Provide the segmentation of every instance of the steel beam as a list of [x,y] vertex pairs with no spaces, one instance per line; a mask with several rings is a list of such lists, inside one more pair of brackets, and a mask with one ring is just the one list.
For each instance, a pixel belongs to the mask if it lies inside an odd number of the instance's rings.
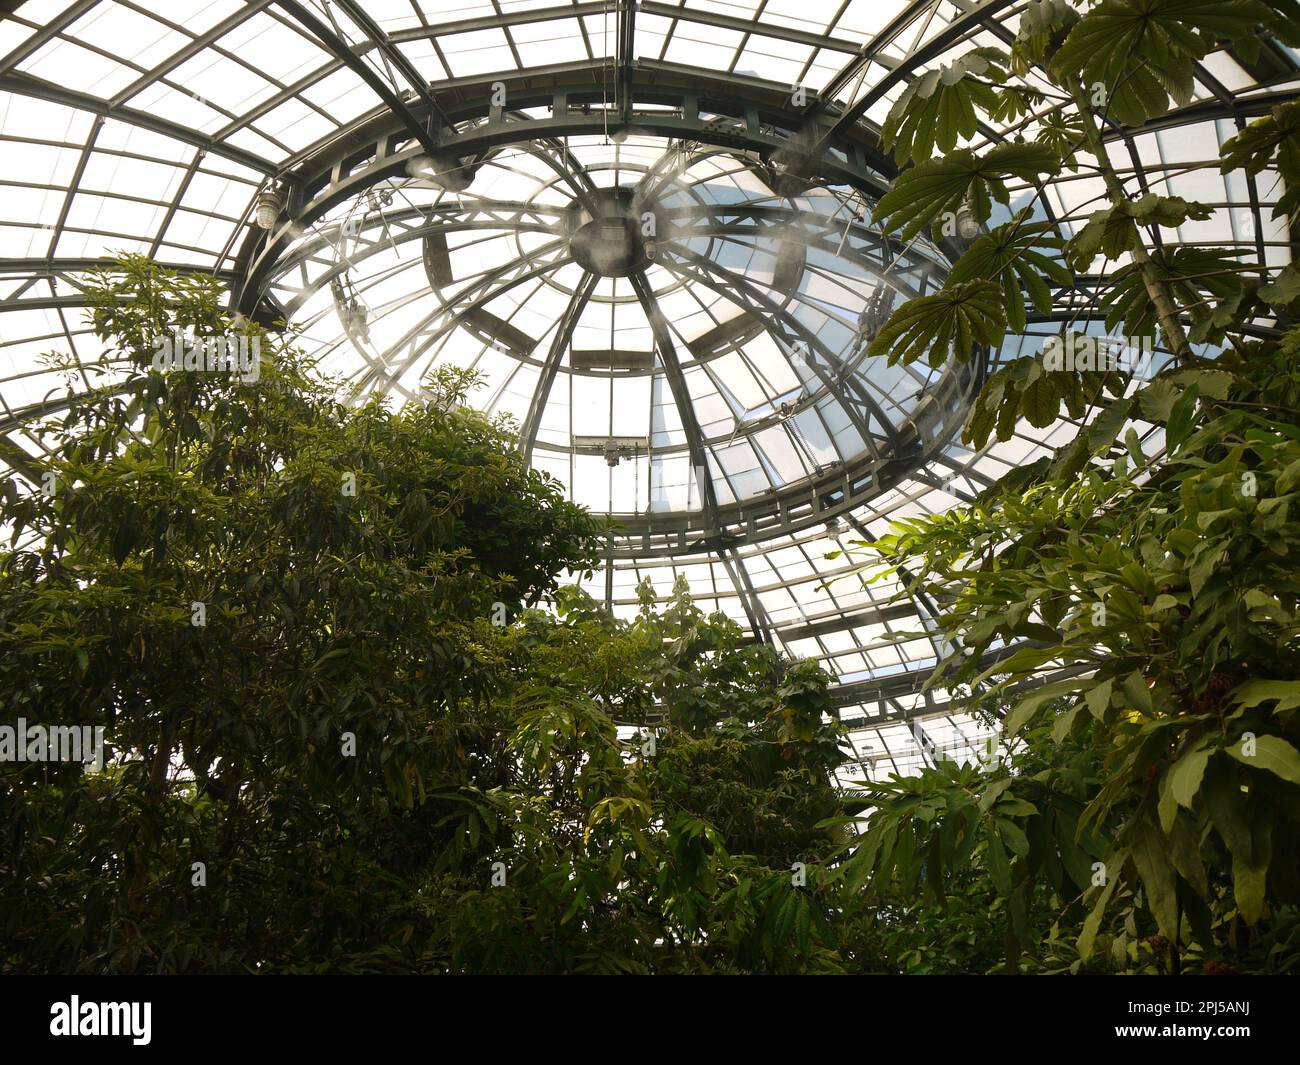
[[63,87],[20,72],[0,74],[0,91],[48,101],[161,134],[264,174],[275,174],[277,166],[271,161],[217,139],[151,114],[132,108],[114,106],[108,101]]
[[650,325],[687,440],[692,477],[698,484],[705,518],[715,534],[720,533],[717,521],[718,502],[709,469],[701,430],[676,352],[670,329],[646,276],[644,271],[634,271],[629,279]]
[[[838,707],[862,705],[882,697],[892,701],[903,695],[919,695],[927,679],[925,672],[917,671],[875,681],[866,681],[830,686],[831,699]],[[915,708],[902,708],[895,703],[895,712],[840,720],[848,731],[860,731],[886,724],[906,722],[916,718],[928,718],[968,712],[955,698],[945,702],[936,702]],[[1052,682],[1086,674],[1096,669],[1095,663],[1066,666],[1006,690],[1012,693],[1026,692]],[[979,665],[985,668],[1009,657],[1023,646],[1018,644],[982,656]]]
[[902,604],[865,610],[829,612],[823,615],[814,615],[813,619],[775,627],[784,642],[789,643],[842,631],[849,628],[879,624],[890,621],[905,620],[918,617],[914,606]]
[[[883,99],[894,86],[913,76],[919,67],[948,51],[954,43],[978,28],[994,15],[1013,4],[1013,0],[986,0],[954,19],[943,29],[907,54],[901,62],[871,86],[869,90],[838,114],[830,128],[823,135],[824,140],[838,135],[847,127],[855,124],[877,102]],[[869,62],[871,56],[865,54],[858,63]]]
[[[872,62],[879,62],[883,51],[898,35],[927,10],[936,6],[941,0],[912,0],[907,5],[878,31],[870,41],[855,49],[855,57],[839,70],[818,94],[818,98],[810,108],[810,115],[824,111],[835,98],[852,84]],[[893,60],[880,64],[889,66]]]
[[[303,164],[291,174],[309,201],[265,241],[260,231],[250,233],[240,257],[248,276],[235,304],[243,309],[252,305],[279,255],[296,239],[295,235],[336,205],[389,177],[406,175],[408,163],[425,152],[423,144],[391,151],[392,122],[377,127],[368,160],[357,163],[331,154]],[[728,79],[712,79],[695,73],[696,86],[678,88],[660,81],[634,82],[633,93],[653,104],[676,103],[675,109],[636,113],[634,124],[666,139],[681,138],[763,154],[788,146],[787,138],[768,126],[722,126],[699,118],[700,96],[716,93],[740,114],[773,107],[773,118],[781,114],[779,103],[739,98]],[[559,106],[571,93],[592,92],[591,87],[530,89],[528,77],[502,79],[516,104],[550,103],[554,109],[551,118],[489,120],[446,136],[439,150],[458,157],[473,157],[507,144],[603,133],[606,117],[597,109],[587,115]],[[887,176],[872,166],[891,166],[875,149],[845,141],[832,151],[828,143],[817,169],[828,180],[844,182],[876,197],[887,191]],[[461,109],[447,108],[458,121],[487,115],[487,93],[475,93],[476,102]],[[591,64],[578,65],[591,74]]]
[[[442,305],[386,352],[390,355],[409,343],[412,347],[395,373],[372,365],[359,382],[363,388],[372,385],[383,375],[393,380],[403,375],[428,348],[459,325],[463,316],[486,305],[505,292],[567,264],[571,259],[566,255],[557,260],[530,267],[497,287],[491,287],[522,265],[518,260],[514,260],[491,272],[455,294],[451,300]],[[535,258],[563,248],[565,242],[555,241],[537,250],[534,254]],[[430,322],[439,317],[445,317],[444,321],[424,335]],[[472,294],[474,298],[468,303],[461,302]]]
[[847,39],[794,29],[784,25],[723,14],[716,11],[675,6],[653,0],[646,0],[639,5],[642,14],[661,17],[704,27],[714,27],[822,50],[851,54],[857,54],[861,46]]
[[[98,258],[48,258],[0,259],[0,274],[31,274],[35,276],[55,276],[102,269],[115,269],[120,265],[116,259],[104,257]],[[228,282],[236,280],[236,272],[229,270],[214,270],[189,264],[171,263],[156,263],[160,268],[184,273],[209,275]]]
[[437,137],[429,133],[401,99],[365,61],[309,9],[297,0],[274,0],[289,16],[312,34],[332,54],[342,62],[369,86],[428,154],[435,154],[439,146]]
[[495,14],[444,22],[434,27],[413,27],[392,32],[388,38],[396,43],[421,40],[434,40],[442,37],[500,29],[507,29],[514,26],[550,21],[562,18],[572,18],[579,21],[584,16],[597,16],[609,11],[608,0],[576,0],[569,4],[510,12],[500,11]]
[[[146,88],[164,78],[169,72],[200,53],[270,4],[273,0],[244,0],[244,6],[237,8],[223,19],[195,37],[179,50],[169,54],[165,60],[116,93],[111,100],[113,106],[120,106]],[[183,26],[172,26],[177,30],[183,30]]]
[[374,46],[399,73],[430,111],[437,116],[443,125],[451,125],[451,120],[431,91],[429,85],[402,51],[394,45],[379,26],[355,0],[334,0],[335,4],[367,34]]
[[776,647],[771,622],[751,582],[743,559],[734,547],[727,547],[718,552],[718,558],[724,567],[736,591],[755,637],[761,642]]
[[618,7],[615,104],[619,123],[625,123],[631,118],[635,32],[636,0],[618,0]]
[[[923,591],[907,594],[916,607],[913,612],[925,629],[927,638],[934,649],[937,660],[943,660],[950,652],[940,628],[941,612],[932,598]],[[898,573],[907,584],[914,585],[918,582],[899,557],[892,554],[883,555],[896,567]],[[877,539],[860,520],[857,516],[851,515],[847,519],[864,541],[874,544]]]
[[596,274],[584,274],[556,327],[554,336],[520,433],[519,447],[526,461],[531,461],[535,438],[563,355],[569,346],[574,331],[599,280]]
[[[0,61],[0,75],[6,74],[98,4],[100,0],[77,0],[43,25],[39,25],[32,34]],[[24,0],[18,0],[0,5],[0,14],[13,14],[16,8],[21,8]]]
[[[441,215],[436,221],[410,227],[396,233],[389,233],[384,239],[369,242],[366,247],[351,251],[345,258],[335,260],[303,287],[290,286],[298,293],[285,307],[293,314],[319,290],[357,265],[376,255],[392,251],[400,245],[438,233],[442,234],[475,230],[496,231],[508,229],[512,232],[554,233],[552,225],[538,216],[524,222],[524,216],[533,212],[529,205],[520,205],[521,209],[515,219],[499,219],[476,207],[447,209],[412,208],[386,216],[389,225],[399,225],[408,218]],[[324,234],[297,249],[283,262],[280,277],[286,277],[289,272],[317,258],[317,254],[332,245]],[[456,219],[454,215],[478,215],[486,217]],[[272,281],[268,288],[276,287],[277,281]]]
[[[867,408],[879,423],[884,439],[896,450],[899,444],[899,433],[877,401],[860,386],[847,366],[815,333],[792,316],[786,316],[783,309],[747,279],[705,257],[681,247],[670,247],[668,251],[698,268],[692,276],[706,284],[711,284],[702,274],[712,274],[722,279],[745,299],[753,301],[774,319],[778,318],[815,352],[823,357],[840,380],[836,379],[812,358],[807,359],[809,366],[849,415],[867,447],[880,457],[879,444],[871,428],[843,390],[850,389],[858,403]],[[665,269],[674,270],[665,262],[659,262]],[[743,299],[734,301],[745,310]]]
[[[372,241],[367,247],[350,251],[304,287],[289,286],[299,293],[286,307],[293,312],[325,284],[367,258],[428,234],[481,230],[510,230],[520,232],[553,232],[564,208],[518,201],[469,202],[410,207],[383,212],[383,221],[390,226],[403,226],[414,219],[425,218],[425,223],[386,233],[382,241]],[[692,224],[691,228],[663,234],[663,240],[699,237],[739,237],[784,239],[837,256],[883,278],[881,264],[870,258],[859,240],[840,241],[829,227],[820,232],[798,223],[803,216],[791,209],[769,206],[709,205],[666,210],[659,213],[668,220],[687,218]],[[289,255],[277,264],[277,275],[284,276],[334,247],[339,226],[334,226],[298,243]],[[945,270],[947,265],[927,256],[923,248],[907,247],[890,237],[889,250],[905,251],[909,258],[890,277],[890,283],[908,299],[919,294],[906,283],[905,275],[914,270],[926,271]],[[855,235],[865,242],[880,240],[877,231],[864,226]],[[748,218],[753,224],[725,223],[723,219]]]

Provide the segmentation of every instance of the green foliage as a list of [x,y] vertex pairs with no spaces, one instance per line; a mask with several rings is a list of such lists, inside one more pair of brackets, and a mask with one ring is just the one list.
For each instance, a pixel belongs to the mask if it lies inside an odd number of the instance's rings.
[[[1006,70],[1049,83],[1033,101],[993,82],[962,102],[1015,115],[1052,98],[1037,121],[1037,157],[1014,175],[1034,184],[1060,164],[1100,176],[1106,200],[1070,237],[1026,209],[965,249],[942,290],[899,307],[871,350],[901,360],[965,358],[1002,324],[1024,330],[1030,309],[1048,313],[1052,291],[1102,261],[1095,287],[1107,330],[1162,338],[1177,363],[1146,384],[1107,367],[1051,368],[1041,353],[1006,360],[988,377],[963,435],[975,447],[1010,438],[1021,419],[1045,429],[1064,412],[1087,426],[1055,453],[1014,470],[965,509],[897,522],[894,532],[865,547],[914,594],[944,605],[939,628],[954,648],[928,681],[987,721],[1000,721],[1010,753],[995,767],[941,765],[914,778],[870,785],[861,834],[838,875],[873,901],[858,925],[862,952],[882,966],[918,971],[1178,972],[1197,962],[1207,971],[1289,971],[1300,961],[1300,658],[1296,559],[1300,546],[1300,329],[1262,340],[1243,328],[1250,321],[1291,322],[1300,300],[1300,275],[1293,266],[1270,274],[1235,249],[1160,245],[1155,231],[1210,217],[1209,207],[1175,197],[1131,194],[1106,152],[1105,123],[1137,124],[1191,97],[1193,64],[1221,46],[1252,55],[1262,34],[1295,37],[1295,4],[1104,0],[1082,14],[1059,0],[1036,0],[1024,9]],[[966,202],[983,221],[1001,179],[987,162],[1017,144],[958,149],[904,172],[877,215],[908,240]],[[1294,207],[1296,111],[1287,103],[1224,145],[1223,172],[1279,169]],[[933,104],[909,97],[890,114],[891,128],[910,129]],[[1151,454],[1132,422],[1161,425],[1166,452]],[[1213,362],[1195,358],[1191,342],[1223,346]],[[997,936],[979,925],[981,912],[999,916]],[[1070,322],[1052,342],[1071,344]]]
[[1292,215],[1300,204],[1300,101],[1293,101],[1273,108],[1269,115],[1253,122],[1223,145],[1221,170],[1225,173],[1241,169],[1256,176],[1268,167],[1276,167],[1285,189],[1274,207],[1273,217]]
[[[1033,944],[1014,890],[1024,882],[1060,911],[1059,925],[1076,928],[1078,964],[1086,964],[1109,917],[1159,936],[1176,952],[1207,958],[1230,956],[1240,937],[1268,936],[1300,903],[1300,641],[1300,586],[1294,560],[1300,548],[1300,408],[1300,374],[1284,348],[1300,343],[1299,330],[1286,343],[1254,342],[1206,367],[1158,380],[1119,406],[1166,423],[1169,454],[1155,466],[1132,431],[1116,442],[1123,415],[1089,433],[1085,464],[1067,480],[1046,476],[1036,485],[998,486],[969,509],[902,523],[876,546],[886,557],[904,559],[915,579],[911,588],[950,604],[940,624],[963,648],[937,667],[935,680],[969,687],[973,705],[986,713],[1005,707],[1004,731],[1044,758],[1060,743],[1083,757],[1067,784],[1055,770],[986,777],[969,768],[894,786],[847,867],[860,877],[898,877],[904,858],[931,884],[963,867],[982,867],[1008,908],[1012,963]],[[1005,835],[996,814],[1003,795],[1023,802],[1027,821]],[[1083,670],[1017,696],[1026,683],[1051,672],[1057,663]],[[1018,648],[982,669],[978,663],[996,640]],[[1107,880],[1094,886],[1079,878],[1095,859],[1104,862]],[[915,839],[901,842],[890,826],[906,821]],[[931,797],[909,805],[902,793]]]
[[[29,972],[672,972],[836,970],[845,964],[823,870],[844,839],[831,772],[842,758],[823,672],[743,641],[734,623],[701,615],[679,588],[667,607],[622,623],[558,580],[565,569],[588,569],[601,551],[600,527],[519,457],[512,430],[461,403],[473,380],[451,371],[431,379],[427,401],[394,411],[377,400],[340,397],[291,343],[221,314],[216,284],[132,259],[89,281],[95,328],[129,368],[117,386],[78,396],[49,431],[54,495],[10,479],[0,497],[14,545],[0,556],[0,720],[103,725],[110,755],[102,773],[72,763],[0,762],[0,969]],[[213,373],[149,370],[152,339],[178,328],[203,335],[250,328],[264,345],[256,386]],[[619,723],[656,734],[655,752],[620,737]],[[558,617],[532,608],[543,595],[556,598]],[[206,887],[192,883],[194,862],[206,865]],[[206,624],[194,625],[193,602],[206,605]]]
[[977,344],[996,345],[1004,334],[1004,312],[998,288],[988,281],[978,280],[949,285],[933,295],[910,300],[895,311],[869,347],[871,354],[888,354],[890,365],[900,360],[909,363],[925,355],[932,366],[941,366],[951,358],[968,361]]
[[1273,12],[1266,4],[1245,0],[1104,0],[1075,23],[1049,62],[1056,75],[1080,80],[1086,87],[1103,86],[1106,96],[1103,107],[1118,121],[1134,125],[1166,110],[1171,96],[1181,106],[1191,101],[1194,85],[1194,63],[1216,47],[1216,42],[1252,37],[1257,25],[1273,21]]
[[[31,971],[744,972],[1061,972],[1292,971],[1300,962],[1300,522],[1300,329],[1260,341],[1241,328],[1249,319],[1294,320],[1300,273],[1269,273],[1229,249],[1158,246],[1151,233],[1207,216],[1204,205],[1127,190],[1101,136],[1107,123],[1136,124],[1190,98],[1194,63],[1228,45],[1249,62],[1263,33],[1297,44],[1298,7],[1289,0],[1103,0],[1082,14],[1061,0],[1031,0],[1009,54],[978,49],[909,84],[887,117],[882,139],[908,167],[874,214],[906,243],[928,230],[952,238],[962,209],[984,224],[1015,178],[1035,189],[1063,167],[1099,175],[1107,200],[1071,237],[1027,208],[964,247],[943,287],[896,309],[869,349],[893,362],[964,360],[1051,309],[1051,290],[1104,257],[1096,289],[1108,330],[1161,335],[1179,364],[1140,388],[1117,371],[1049,371],[1039,356],[1008,360],[988,378],[964,434],[974,447],[1068,413],[1089,425],[1055,454],[1015,470],[966,509],[903,522],[873,547],[908,587],[944,605],[939,628],[954,650],[930,679],[1006,734],[1001,760],[864,785],[857,836],[830,775],[843,758],[822,672],[743,641],[725,617],[703,617],[679,585],[661,612],[644,585],[639,616],[619,622],[559,577],[597,564],[601,529],[519,459],[509,429],[464,408],[473,379],[446,371],[429,382],[429,400],[400,410],[339,393],[291,343],[219,312],[217,283],[131,259],[89,284],[94,328],[129,371],[117,384],[76,396],[49,429],[57,492],[42,495],[31,457],[5,454],[28,478],[0,486],[12,548],[0,556],[0,689],[4,718],[103,724],[114,755],[104,772],[29,763],[0,765],[0,968]],[[152,341],[174,329],[255,336],[268,348],[255,389],[213,374],[149,372]],[[1223,172],[1279,170],[1289,213],[1300,186],[1296,104],[1281,105],[1224,146]],[[974,147],[980,111],[1000,122],[1028,120],[1017,141]],[[1132,421],[1162,425],[1167,454],[1148,455]],[[1225,346],[1213,363],[1196,359],[1188,342]],[[190,886],[192,862],[208,863],[209,887]],[[191,625],[193,602],[207,605],[207,625]]]
[[960,139],[973,139],[978,129],[977,107],[989,114],[999,109],[999,95],[989,82],[980,80],[981,74],[1000,82],[1006,75],[1006,55],[997,49],[979,48],[968,52],[953,63],[927,72],[907,86],[891,110],[882,130],[882,142],[886,149],[893,149],[898,162],[929,160],[936,146],[943,152],[950,152]]
[[1097,783],[1093,752],[1072,743],[1056,750],[1047,762],[1027,752],[985,767],[944,762],[918,776],[870,785],[866,789],[876,807],[854,852],[842,869],[849,888],[865,885],[870,898],[920,899],[915,915],[918,924],[941,920],[954,903],[965,914],[974,899],[982,899],[982,928],[969,937],[948,929],[948,938],[978,946],[979,972],[1017,963],[1038,942],[1040,929],[1065,912],[1084,918],[1082,899],[1094,879],[1093,864],[1103,855],[1103,841],[1078,827],[1088,792]]
[[1085,270],[1099,254],[1113,261],[1140,245],[1141,238],[1137,226],[1177,227],[1189,219],[1205,220],[1213,214],[1212,209],[1205,205],[1186,201],[1179,197],[1164,197],[1150,194],[1135,200],[1124,200],[1091,214],[1087,223],[1066,245],[1066,257],[1077,270]]
[[926,160],[904,171],[896,180],[892,189],[879,202],[875,217],[886,228],[899,231],[903,241],[910,240],[946,213],[956,214],[963,205],[967,205],[978,222],[989,219],[993,200],[1008,205],[1010,196],[1006,183],[1013,176],[1032,183],[1043,173],[1051,172],[1060,165],[1056,155],[1046,144],[1018,143],[999,144],[980,156],[970,149],[958,149],[940,159]]
[[[1191,341],[1221,343],[1232,321],[1287,308],[1300,297],[1300,276],[1291,271],[1272,282],[1249,276],[1249,266],[1213,249],[1159,247],[1149,254],[1144,233],[1210,217],[1209,206],[1149,193],[1130,197],[1110,162],[1098,122],[1140,123],[1176,102],[1190,101],[1194,64],[1219,47],[1232,46],[1245,56],[1255,51],[1260,30],[1292,40],[1299,10],[1294,2],[1146,0],[1105,0],[1082,15],[1062,0],[1036,0],[1025,7],[1010,55],[978,48],[911,85],[891,109],[883,133],[883,142],[914,162],[877,206],[876,221],[908,242],[931,226],[943,236],[954,236],[957,213],[964,208],[980,223],[989,220],[993,200],[1009,204],[1008,179],[1015,177],[1033,185],[1062,168],[1096,170],[1104,180],[1110,203],[1096,210],[1069,240],[1050,223],[1025,224],[1028,210],[978,241],[955,266],[952,285],[994,280],[1004,291],[1001,315],[969,298],[926,296],[900,308],[886,335],[901,344],[893,358],[942,357],[944,337],[966,340],[999,319],[1018,331],[1027,323],[1027,303],[1042,313],[1050,297],[1047,281],[1066,285],[1065,264],[1082,271],[1096,261],[1128,259],[1099,290],[1110,328],[1123,321],[1129,335],[1160,333],[1179,359],[1189,358],[1188,336],[1175,313],[1180,305],[1192,320]],[[1277,211],[1289,211],[1300,177],[1296,159],[1294,106],[1287,103],[1227,143],[1222,167],[1256,173],[1276,164],[1288,188]],[[961,137],[971,138],[977,108],[1010,123],[1052,94],[1005,84],[1009,75],[1032,73],[1058,89],[1064,101],[1034,115],[1035,140],[999,143],[984,151],[954,147]],[[1003,389],[1018,411],[1045,410],[1077,391],[1067,384],[1027,381],[1028,390]],[[1065,265],[1032,248],[1064,249]],[[926,159],[935,146],[946,155]]]
[[1064,108],[1045,112],[1040,116],[1036,140],[1048,147],[1059,156],[1062,168],[1076,173],[1082,165],[1078,157],[1078,152],[1085,139],[1083,120],[1079,115]]
[[977,239],[953,266],[945,283],[945,288],[980,279],[998,280],[1001,285],[1008,326],[1017,332],[1026,328],[1026,294],[1031,305],[1043,314],[1049,313],[1053,304],[1048,280],[1061,284],[1070,284],[1070,272],[1056,260],[1034,249],[1060,250],[1063,242],[1052,234],[1054,227],[1047,223],[1028,222],[1028,212],[1020,212],[1016,217]]
[[[518,758],[495,761],[503,776],[488,794],[499,827],[447,868],[479,885],[447,894],[419,925],[423,952],[408,963],[419,970],[561,972],[585,971],[674,972],[833,970],[840,967],[829,909],[834,899],[817,869],[833,854],[841,836],[818,823],[835,816],[839,802],[827,774],[841,758],[836,731],[820,721],[827,706],[827,677],[806,664],[784,665],[765,647],[743,644],[734,623],[698,612],[680,583],[665,611],[657,614],[649,605],[630,623],[615,622],[579,590],[561,590],[558,618],[531,610],[505,632],[517,678],[495,694],[488,713],[502,727],[504,747]],[[504,887],[485,888],[487,864],[497,860],[509,871]],[[798,860],[808,865],[807,887],[793,884],[791,866]],[[619,742],[614,720],[638,725],[631,742]]]
[[1151,335],[1157,325],[1157,315],[1150,298],[1149,277],[1162,286],[1178,304],[1189,308],[1189,315],[1195,321],[1205,321],[1213,317],[1207,303],[1211,300],[1243,299],[1247,285],[1238,275],[1243,266],[1228,249],[1170,245],[1151,252],[1146,273],[1135,264],[1129,264],[1116,271],[1107,290],[1101,297],[1100,304],[1106,311],[1106,327],[1112,330],[1122,325],[1126,335]]
[[1113,371],[1068,372],[1047,370],[1041,355],[1031,355],[1011,360],[999,368],[981,391],[963,432],[963,441],[982,448],[995,433],[998,440],[1010,439],[1020,418],[1039,428],[1052,425],[1060,415],[1062,404],[1072,417],[1082,418],[1092,404],[1103,398],[1106,392],[1116,395],[1122,394],[1125,383],[1121,375]]
[[1023,10],[1011,60],[1011,69],[1021,75],[1034,67],[1044,65],[1059,49],[1080,18],[1079,14],[1067,0],[1030,0]]

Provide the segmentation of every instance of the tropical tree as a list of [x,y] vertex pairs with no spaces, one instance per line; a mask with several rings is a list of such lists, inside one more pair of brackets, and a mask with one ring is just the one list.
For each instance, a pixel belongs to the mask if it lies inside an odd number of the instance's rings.
[[[744,643],[733,623],[703,617],[679,589],[668,609],[621,623],[559,580],[594,564],[603,530],[520,458],[513,426],[475,413],[462,402],[473,381],[455,372],[434,375],[420,401],[400,408],[341,392],[283,335],[222,313],[217,283],[133,258],[86,280],[94,326],[118,375],[90,393],[70,386],[61,413],[39,429],[48,457],[13,456],[21,472],[4,483],[0,517],[12,543],[0,556],[0,726],[101,726],[105,764],[0,761],[0,968],[44,972],[312,971],[795,971],[839,966],[823,864],[842,840],[832,771],[841,758],[822,672]],[[206,358],[212,339],[261,358],[233,368]],[[182,352],[178,368],[158,369],[163,340]]]
[[[981,767],[941,767],[915,780],[876,785],[863,839],[845,866],[846,884],[886,894],[921,877],[933,906],[942,906],[942,885],[976,868],[1006,908],[1009,964],[1181,968],[1185,958],[1266,969],[1296,964],[1295,916],[1300,900],[1300,645],[1297,638],[1300,459],[1300,330],[1254,330],[1260,316],[1288,322],[1300,295],[1294,264],[1276,275],[1228,250],[1155,245],[1153,230],[1209,215],[1208,206],[1132,189],[1112,165],[1102,133],[1108,125],[1139,123],[1189,99],[1195,61],[1226,45],[1249,55],[1263,32],[1294,42],[1299,23],[1292,3],[1105,0],[1082,14],[1058,0],[1028,5],[1009,53],[981,48],[917,84],[897,102],[884,127],[885,140],[910,166],[879,205],[878,218],[906,237],[932,225],[942,236],[961,210],[987,222],[994,199],[1007,205],[1012,174],[1037,188],[1057,169],[1091,169],[1104,181],[1108,202],[1071,233],[1029,204],[964,247],[943,291],[901,306],[875,340],[875,350],[902,360],[964,358],[1027,322],[1026,305],[1050,312],[1051,285],[1073,283],[1066,269],[1091,270],[1107,329],[1157,337],[1174,360],[1149,383],[1111,366],[1054,367],[1039,353],[1008,361],[986,383],[964,432],[970,445],[1009,437],[1020,417],[1039,427],[1095,411],[1085,431],[1054,455],[1012,473],[966,508],[903,523],[872,547],[909,587],[947,605],[940,626],[957,647],[930,678],[1000,725],[1017,757]],[[1293,209],[1300,182],[1300,105],[1288,102],[1225,144],[1220,167],[1256,174],[1275,167],[1286,189],[1275,211]],[[975,136],[977,111],[1005,120],[1022,117],[1021,136],[981,153],[958,142]],[[1163,427],[1163,454],[1135,432],[1138,419]],[[1044,904],[1058,916],[1048,935],[1027,917]],[[1011,73],[1030,74],[1037,88],[1007,83]],[[1058,343],[1075,343],[1065,322]]]
[[[843,970],[836,894],[825,872],[845,836],[832,770],[843,759],[836,727],[829,723],[828,677],[811,663],[787,663],[765,645],[746,643],[738,627],[723,616],[706,617],[692,604],[680,579],[664,612],[656,613],[650,585],[640,587],[642,610],[632,621],[618,622],[576,589],[560,591],[557,616],[531,611],[508,631],[514,643],[515,677],[491,702],[504,738],[501,781],[493,791],[467,780],[459,848],[446,866],[453,889],[421,892],[439,902],[421,966],[458,971],[787,972]],[[483,871],[495,866],[500,885],[491,887]]]
[[[139,257],[88,280],[93,327],[124,372],[116,383],[87,393],[69,389],[65,415],[44,427],[50,457],[25,490],[15,478],[6,483],[3,514],[16,546],[0,559],[0,694],[6,719],[103,726],[110,755],[102,774],[72,764],[4,764],[6,954],[12,964],[55,969],[221,968],[251,961],[284,916],[298,915],[297,936],[312,927],[300,900],[309,900],[317,937],[341,936],[334,924],[364,928],[367,906],[332,911],[325,886],[379,859],[360,842],[372,837],[387,855],[412,845],[409,811],[439,776],[446,753],[435,728],[450,704],[485,692],[495,665],[478,637],[498,602],[509,610],[552,590],[563,567],[589,564],[594,546],[592,521],[509,455],[504,430],[455,404],[465,382],[443,376],[430,402],[395,414],[377,401],[347,406],[288,340],[220,312],[220,286],[210,277],[168,273]],[[241,340],[261,364],[242,373],[208,369],[201,355],[212,338]],[[175,341],[201,367],[162,372],[152,366],[161,341]]]

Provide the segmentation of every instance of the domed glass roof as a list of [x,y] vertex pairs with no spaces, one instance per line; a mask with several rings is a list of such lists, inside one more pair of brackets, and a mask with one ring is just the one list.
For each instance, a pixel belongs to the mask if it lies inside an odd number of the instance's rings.
[[[893,519],[943,510],[1075,436],[1080,426],[1067,418],[973,453],[960,444],[960,423],[981,380],[998,362],[1033,350],[1066,319],[1087,324],[1097,313],[1089,273],[1056,291],[1052,312],[962,365],[891,367],[865,349],[894,304],[940,286],[964,239],[903,244],[872,226],[872,208],[896,172],[877,135],[891,104],[913,80],[976,46],[1006,47],[1025,5],[1009,0],[802,0],[569,0],[140,0],[28,0],[0,25],[0,461],[42,452],[34,424],[58,405],[63,378],[39,357],[53,348],[73,352],[87,387],[108,383],[116,371],[86,328],[76,274],[128,250],[222,279],[234,309],[269,320],[287,316],[330,371],[399,399],[417,395],[426,372],[441,365],[474,368],[483,378],[473,402],[517,420],[520,449],[586,507],[614,516],[621,529],[589,590],[618,613],[636,609],[635,585],[647,577],[661,596],[684,577],[697,600],[791,654],[817,658],[839,678],[838,696],[865,773],[907,771],[942,748],[961,759],[980,746],[981,729],[920,688],[940,653],[931,603],[898,598],[898,578],[846,579],[845,540],[878,537]],[[1167,240],[1240,249],[1273,268],[1290,260],[1290,233],[1271,208],[1283,191],[1275,173],[1221,175],[1212,165],[1222,141],[1298,89],[1296,53],[1268,41],[1257,57],[1217,51],[1198,67],[1194,99],[1139,129],[1111,123],[1106,135],[1123,176],[1142,188],[1212,204],[1213,217],[1163,232]],[[1070,228],[1105,194],[1097,176],[1064,172],[1043,192],[1013,187],[1011,211],[1030,204]],[[981,127],[974,147],[1036,133],[1032,114],[1003,129]]]
[[923,293],[946,275],[944,253],[928,244],[887,242],[862,219],[869,208],[856,194],[819,185],[782,196],[768,167],[742,152],[633,132],[613,139],[598,135],[500,145],[460,171],[466,188],[450,188],[423,155],[297,232],[276,265],[265,293],[324,355],[324,367],[370,388],[414,398],[430,368],[449,364],[472,368],[483,376],[482,407],[518,420],[523,451],[567,486],[575,502],[615,516],[628,536],[748,539],[784,500],[803,503],[820,494],[807,519],[824,522],[846,506],[845,478],[892,479],[923,464],[978,374],[966,366],[919,370],[865,355],[866,344],[897,298]]

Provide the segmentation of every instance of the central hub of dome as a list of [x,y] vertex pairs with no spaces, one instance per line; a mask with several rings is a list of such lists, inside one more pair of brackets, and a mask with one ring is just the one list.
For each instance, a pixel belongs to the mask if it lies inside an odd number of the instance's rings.
[[598,190],[589,197],[591,202],[575,201],[567,210],[565,220],[572,256],[588,272],[604,277],[624,277],[645,267],[654,257],[656,226],[655,212],[639,207],[635,202],[632,188],[618,187]]

